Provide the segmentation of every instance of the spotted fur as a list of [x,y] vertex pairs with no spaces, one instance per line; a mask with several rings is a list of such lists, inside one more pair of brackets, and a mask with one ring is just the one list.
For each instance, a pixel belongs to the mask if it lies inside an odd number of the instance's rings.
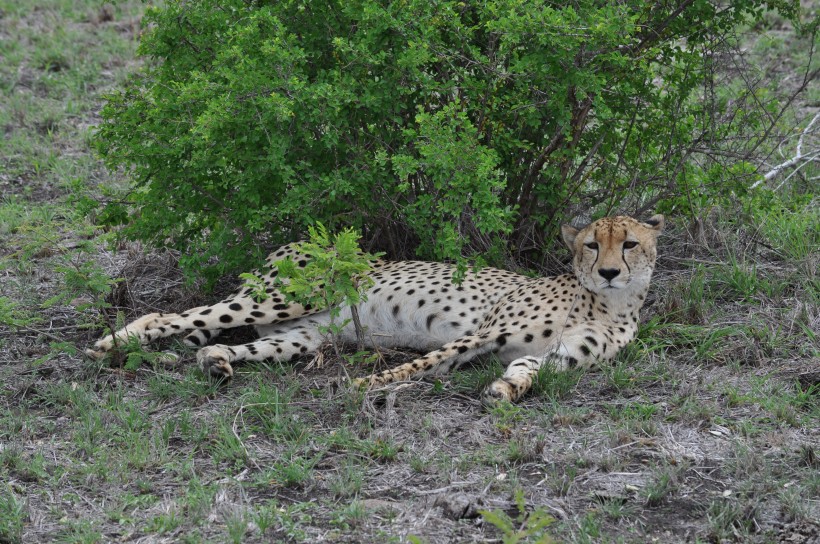
[[[369,344],[387,347],[404,347],[428,352],[424,356],[394,368],[356,381],[358,385],[374,386],[446,372],[475,357],[492,352],[509,365],[504,374],[485,391],[485,400],[516,400],[530,389],[534,376],[545,363],[559,370],[588,366],[610,359],[634,337],[656,259],[656,240],[665,220],[658,215],[645,222],[622,216],[601,219],[580,230],[567,226],[562,227],[563,238],[573,253],[573,274],[534,279],[490,267],[468,275],[459,286],[452,282],[454,268],[448,264],[414,261],[374,261],[373,286],[358,310]],[[329,312],[290,302],[272,286],[276,267],[264,277],[269,298],[256,303],[247,289],[214,305],[195,308],[179,314],[169,313],[148,314],[97,342],[87,353],[97,359],[131,335],[145,342],[176,334],[186,334],[185,343],[201,347],[196,358],[205,373],[217,377],[233,377],[233,364],[246,360],[291,360],[315,351],[324,340],[318,328],[329,323]],[[235,346],[207,345],[221,330],[242,325],[255,325],[260,337],[257,341]],[[306,261],[292,246],[286,246],[269,255],[266,265],[288,258],[305,267]],[[343,341],[356,341],[352,324],[342,331]],[[351,313],[344,308],[338,322],[344,322]]]

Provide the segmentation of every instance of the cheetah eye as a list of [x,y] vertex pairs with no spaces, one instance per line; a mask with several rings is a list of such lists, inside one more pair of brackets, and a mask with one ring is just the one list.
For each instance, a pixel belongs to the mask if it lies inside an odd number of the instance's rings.
[[585,244],[586,247],[593,250],[597,250],[598,248],[599,247],[597,242],[591,242]]
[[633,241],[625,241],[623,244],[624,249],[631,249],[637,246],[639,242]]

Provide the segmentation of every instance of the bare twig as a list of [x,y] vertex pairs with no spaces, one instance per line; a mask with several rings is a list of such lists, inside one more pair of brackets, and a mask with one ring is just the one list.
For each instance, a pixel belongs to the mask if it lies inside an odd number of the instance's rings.
[[820,117],[820,111],[818,111],[807,126],[802,132],[798,140],[794,157],[775,166],[760,179],[751,186],[752,189],[756,188],[765,182],[770,180],[778,175],[784,170],[798,164],[804,160],[811,160],[816,156],[816,152],[809,155],[803,153],[804,136],[811,132],[814,125]]

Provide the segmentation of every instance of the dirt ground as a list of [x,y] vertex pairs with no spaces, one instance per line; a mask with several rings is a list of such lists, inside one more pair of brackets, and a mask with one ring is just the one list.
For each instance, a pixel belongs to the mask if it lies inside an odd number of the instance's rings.
[[[699,541],[816,542],[820,538],[818,462],[818,363],[816,338],[791,338],[797,345],[782,348],[795,355],[802,349],[810,355],[785,358],[745,335],[727,334],[717,340],[705,358],[696,354],[698,346],[681,347],[668,316],[679,286],[691,283],[691,276],[677,259],[662,258],[646,316],[652,330],[611,370],[546,378],[539,391],[516,406],[489,412],[477,402],[479,388],[493,376],[479,363],[442,382],[401,384],[359,397],[343,385],[345,373],[363,374],[325,349],[323,361],[246,366],[230,384],[214,386],[194,367],[192,352],[173,365],[143,364],[133,372],[91,362],[78,355],[52,354],[49,335],[83,347],[99,332],[72,330],[77,318],[69,308],[54,308],[46,330],[33,327],[4,337],[2,356],[3,445],[0,456],[10,491],[26,508],[21,541],[221,541],[230,538],[233,525],[246,525],[238,541],[401,542],[486,542],[503,536],[481,511],[507,512],[515,530],[528,525],[515,504],[520,492],[526,513],[543,512],[555,519],[546,532],[561,542],[692,542]],[[160,307],[174,311],[203,302],[184,288],[171,254],[143,254],[127,250],[105,255],[134,298],[127,297],[122,308],[131,317]],[[721,321],[772,322],[772,308],[758,303],[741,306],[741,313],[721,315]],[[722,325],[708,315],[702,333],[707,336]],[[403,361],[413,354],[388,353],[387,361]],[[267,516],[272,520],[267,528],[257,518]],[[810,323],[817,330],[817,308]]]

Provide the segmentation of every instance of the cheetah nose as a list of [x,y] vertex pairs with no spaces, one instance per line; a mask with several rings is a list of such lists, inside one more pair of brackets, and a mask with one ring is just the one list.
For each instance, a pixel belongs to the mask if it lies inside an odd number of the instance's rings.
[[598,272],[602,277],[611,282],[612,280],[620,274],[620,270],[612,268],[608,269],[601,268]]

